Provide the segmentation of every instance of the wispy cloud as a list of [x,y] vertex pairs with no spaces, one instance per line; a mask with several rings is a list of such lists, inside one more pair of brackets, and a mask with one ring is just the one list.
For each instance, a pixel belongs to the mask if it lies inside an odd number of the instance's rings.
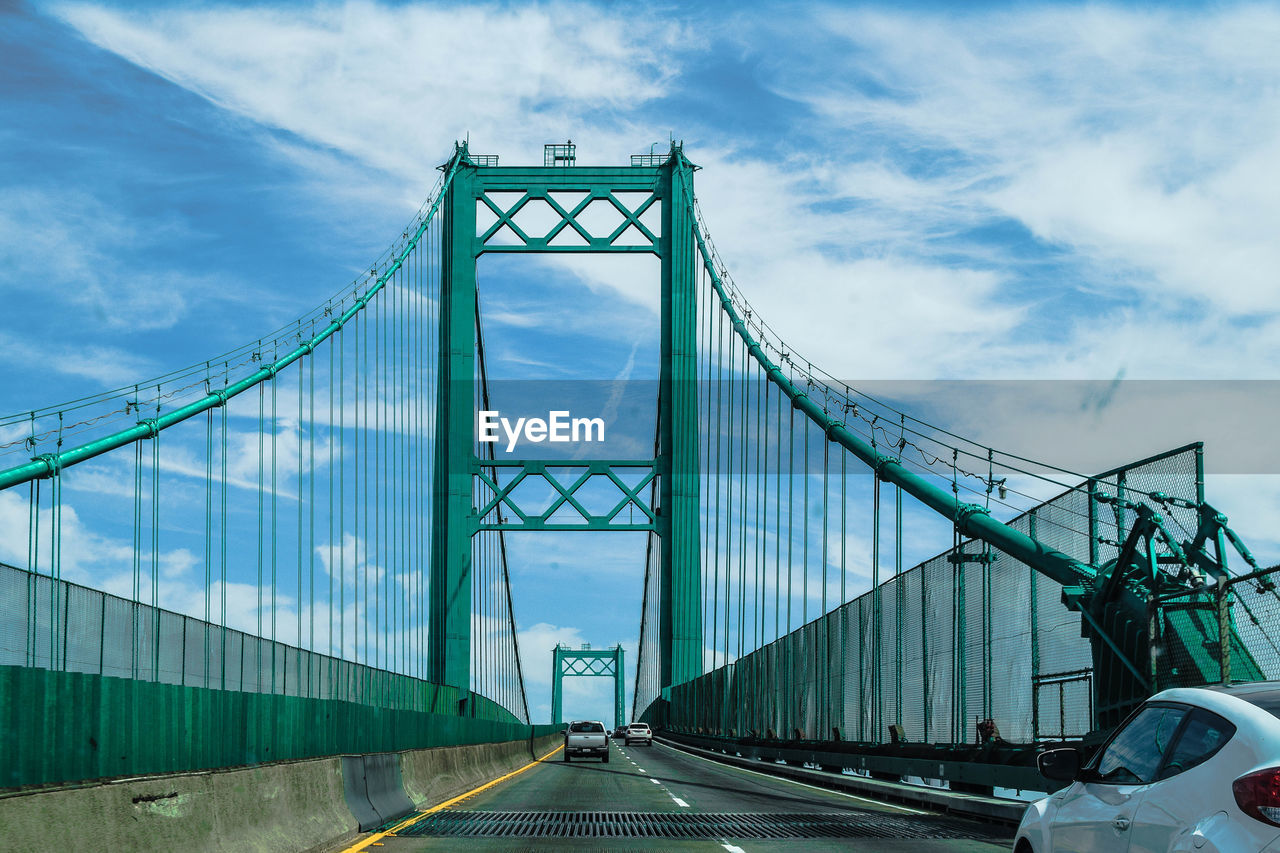
[[[152,264],[133,265],[135,253],[177,239],[186,229],[178,220],[136,221],[110,208],[88,193],[47,190],[0,185],[0,263],[7,269],[0,286],[8,298],[46,300],[51,294],[66,302],[77,305],[108,328],[141,330],[169,328],[185,314],[193,297],[210,283],[205,278],[170,269],[158,269]],[[103,366],[110,371],[118,356]]]
[[[1270,46],[1280,29],[1280,13],[1258,5],[1191,11],[1156,11],[1097,6],[929,14],[821,7],[797,29],[818,33],[823,64],[773,63],[766,78],[775,91],[807,105],[817,118],[815,166],[795,165],[816,181],[806,201],[836,206],[840,215],[821,218],[848,223],[851,252],[876,253],[887,263],[940,263],[955,274],[967,266],[986,271],[1000,287],[976,292],[955,280],[955,299],[983,313],[991,306],[1037,306],[1020,324],[974,329],[980,345],[949,360],[966,370],[1037,373],[1071,352],[1080,373],[1110,375],[1127,362],[1149,377],[1191,369],[1203,374],[1258,369],[1224,364],[1215,356],[1233,345],[1232,317],[1263,320],[1251,334],[1274,342],[1280,291],[1273,286],[1280,250],[1266,235],[1280,218],[1280,199],[1262,189],[1280,181],[1279,62]],[[1156,351],[1134,352],[1125,340],[1152,319],[1176,315],[1172,337]],[[893,312],[917,319],[920,306],[906,302]],[[941,327],[925,315],[918,327],[927,334]],[[901,287],[880,307],[891,310],[906,290]],[[915,338],[907,349],[929,348]],[[1036,346],[1045,333],[1053,347]]]
[[424,158],[438,158],[450,141],[472,135],[479,149],[534,155],[538,141],[626,120],[619,113],[661,94],[674,70],[666,61],[666,50],[684,38],[679,28],[654,17],[604,13],[587,4],[561,3],[521,8],[488,4],[394,7],[374,2],[349,2],[341,5],[290,9],[238,9],[225,6],[131,14],[97,4],[64,4],[58,14],[95,43],[243,115],[399,175],[424,172]]
[[108,387],[119,386],[155,371],[154,361],[150,357],[117,347],[94,344],[74,346],[62,343],[36,342],[9,332],[0,332],[0,359],[11,360],[16,363],[42,363],[65,375],[89,379]]

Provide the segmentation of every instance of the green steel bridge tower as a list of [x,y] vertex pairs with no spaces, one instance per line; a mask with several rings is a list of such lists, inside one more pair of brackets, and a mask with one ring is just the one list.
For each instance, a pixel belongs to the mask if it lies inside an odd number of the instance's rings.
[[[627,167],[577,167],[572,144],[548,147],[544,167],[502,167],[492,158],[473,158],[464,144],[444,168],[452,175],[443,201],[444,229],[439,357],[441,368],[437,407],[434,538],[432,551],[430,680],[466,689],[469,683],[471,606],[468,599],[471,541],[480,530],[651,530],[662,543],[659,661],[664,684],[680,683],[700,674],[702,636],[699,584],[698,461],[695,439],[697,424],[695,245],[692,236],[693,166],[676,146],[667,157],[638,158]],[[475,455],[477,318],[476,261],[482,254],[493,253],[608,253],[657,255],[661,263],[661,372],[658,397],[659,434],[654,459],[598,460],[581,465],[570,485],[554,481],[562,496],[543,513],[526,512],[510,494],[528,475],[548,476],[548,468],[565,468],[563,460],[491,461]],[[607,477],[623,491],[624,499],[606,515],[590,515],[573,496],[592,477]],[[533,204],[548,206],[561,220],[542,236],[525,234],[516,219]],[[608,203],[623,219],[610,233],[595,234],[577,218],[593,204]],[[639,486],[629,488],[617,473],[622,468],[647,472]],[[565,524],[551,519],[565,503],[574,508],[582,518]],[[496,220],[482,231],[475,227],[477,204],[491,211]],[[478,510],[472,494],[476,477],[493,497]],[[662,211],[657,235],[641,219],[652,208]],[[631,505],[642,509],[645,521],[621,520],[620,512]],[[636,494],[651,483],[657,488],[653,508]],[[576,196],[573,206],[563,206],[558,197]],[[484,521],[495,510],[503,515],[496,521]]]
[[599,677],[612,678],[614,683],[614,728],[625,725],[627,721],[625,706],[624,649],[621,644],[609,649],[592,649],[588,647],[573,649],[558,644],[553,651],[552,674],[552,724],[564,724],[563,703],[563,678],[568,677]]

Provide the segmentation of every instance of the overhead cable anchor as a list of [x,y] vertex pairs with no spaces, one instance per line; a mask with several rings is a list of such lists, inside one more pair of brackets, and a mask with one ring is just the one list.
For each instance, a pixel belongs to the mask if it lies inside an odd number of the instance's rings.
[[43,464],[46,468],[46,472],[42,478],[51,478],[60,472],[60,459],[57,454],[47,453],[35,457],[33,461],[37,461]]
[[957,505],[955,520],[957,527],[965,527],[972,516],[979,515],[985,515],[989,516],[989,510],[981,505],[965,503],[962,503]]

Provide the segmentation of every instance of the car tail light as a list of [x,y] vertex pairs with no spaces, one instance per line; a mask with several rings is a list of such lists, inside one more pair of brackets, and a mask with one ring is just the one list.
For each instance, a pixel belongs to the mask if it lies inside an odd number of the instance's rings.
[[1241,810],[1246,814],[1269,825],[1280,826],[1280,767],[1273,767],[1246,775],[1234,781],[1232,786],[1235,799]]

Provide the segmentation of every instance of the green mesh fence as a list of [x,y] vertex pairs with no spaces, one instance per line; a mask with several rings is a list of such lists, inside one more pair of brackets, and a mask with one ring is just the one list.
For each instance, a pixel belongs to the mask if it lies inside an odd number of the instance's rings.
[[[1091,644],[1081,633],[1081,617],[1061,603],[1061,587],[1017,560],[973,540],[910,569],[823,616],[742,657],[671,690],[670,723],[675,729],[713,734],[886,742],[892,725],[900,725],[909,742],[974,743],[978,720],[993,719],[1003,738],[1016,743],[1086,735],[1096,727]],[[1132,519],[1092,499],[1086,483],[1008,522],[1015,528],[1079,560],[1098,565],[1115,556]],[[1263,630],[1279,616],[1280,597],[1261,579],[1235,581],[1230,587],[1231,611],[1240,641],[1232,645],[1235,679],[1275,677],[1280,669],[1280,653]],[[1192,502],[1202,499],[1198,446],[1188,446],[1097,477],[1095,489],[1124,494],[1125,489],[1156,490]],[[1159,687],[1178,684],[1176,654],[1221,654],[1213,649],[1167,649]],[[1194,510],[1174,509],[1167,515],[1171,528],[1191,537],[1195,530]],[[1214,608],[1200,603],[1191,615],[1164,607],[1164,619],[1217,618]]]
[[1194,686],[1200,682],[1199,673],[1208,673],[1217,680],[1227,682],[1280,679],[1280,644],[1276,641],[1274,626],[1280,623],[1280,569],[1274,567],[1231,580],[1220,587],[1166,598],[1162,602],[1156,625],[1157,645],[1156,679],[1160,689],[1181,686]]
[[194,770],[336,754],[384,751],[520,739],[534,731],[500,705],[477,693],[465,698],[457,689],[278,643],[0,563],[0,739],[5,745],[0,787],[54,784],[111,776]]

